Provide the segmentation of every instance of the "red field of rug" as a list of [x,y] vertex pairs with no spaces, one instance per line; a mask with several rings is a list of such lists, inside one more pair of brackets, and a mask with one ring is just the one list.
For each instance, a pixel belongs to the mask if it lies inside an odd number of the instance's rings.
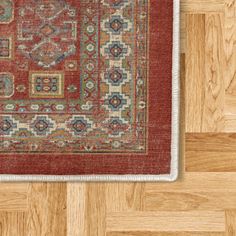
[[174,35],[178,30],[178,1],[168,0],[145,0],[141,1],[125,0],[14,0],[1,0],[0,5],[0,179],[5,180],[145,180],[174,180],[177,176],[178,138],[178,80],[174,75],[178,72],[178,55],[174,55],[178,45],[178,39]]

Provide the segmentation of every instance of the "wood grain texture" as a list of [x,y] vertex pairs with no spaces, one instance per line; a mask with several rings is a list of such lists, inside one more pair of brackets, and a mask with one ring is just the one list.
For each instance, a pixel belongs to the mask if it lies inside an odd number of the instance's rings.
[[26,213],[24,212],[1,212],[0,215],[0,235],[3,236],[25,236],[27,232],[26,229]]
[[137,232],[109,232],[105,235],[108,236],[224,236],[226,235],[222,232],[157,232],[143,231],[139,231]]
[[190,133],[186,135],[186,166],[185,164],[186,171],[199,172],[235,172],[236,170],[236,135],[233,133],[228,133],[222,134],[216,133],[212,134],[194,133]]
[[224,43],[225,59],[224,74],[225,94],[226,92],[225,99],[225,132],[235,132],[236,128],[235,124],[236,118],[236,65],[236,23],[235,25],[236,19],[236,0],[225,0],[224,5]]
[[222,192],[209,192],[187,191],[182,191],[184,192],[179,191],[161,192],[160,191],[154,192],[146,192],[146,195],[144,205],[144,210],[147,211],[171,211],[169,212],[176,211],[198,211],[196,210],[203,211],[213,210],[215,211],[228,209],[232,209],[235,207],[236,197],[236,191],[222,194]]
[[190,191],[201,192],[219,192],[223,193],[229,191],[235,191],[236,189],[236,172],[185,172],[182,178],[177,181],[173,183],[171,183],[171,188],[169,183],[150,183],[145,185],[145,191],[152,192],[160,192],[181,191],[186,192]]
[[86,184],[84,183],[68,183],[67,186],[67,235],[76,236],[84,236],[85,231],[86,227],[86,211],[85,213],[86,207]]
[[224,64],[223,37],[223,31],[222,20],[223,16],[219,14],[207,14],[205,20],[205,67],[204,92],[203,109],[202,132],[219,132],[224,130],[224,102],[225,95],[223,69]]
[[42,236],[40,235],[61,236],[66,235],[66,184],[57,183],[53,184],[45,183],[32,183],[30,185],[28,194],[29,198],[29,209],[27,223],[27,236]]
[[129,184],[119,183],[110,183],[106,185],[106,198],[107,200],[106,205],[108,210],[113,211],[142,211],[143,207],[144,188],[144,184],[136,183]]
[[235,69],[236,61],[236,43],[235,45],[236,39],[236,26],[235,22],[236,18],[236,4],[235,0],[225,0],[224,9],[224,43],[225,55],[226,59],[225,72],[225,76],[224,81],[225,79],[225,84],[226,92],[230,94],[231,93],[233,92],[233,87],[235,86],[236,72],[236,67]]
[[234,210],[228,211],[227,209],[226,214],[226,236],[232,236],[236,235],[236,210]]
[[196,13],[198,14],[205,13],[220,12],[224,10],[224,0],[181,0],[181,8],[183,12],[186,12],[190,14]]
[[185,98],[186,112],[186,132],[200,132],[202,129],[203,109],[204,95],[205,67],[205,15],[197,14],[190,14],[186,16],[186,45],[187,49],[186,54],[186,75],[185,92],[186,100]]
[[0,236],[164,236],[236,236],[236,86],[236,0],[181,0],[181,85],[182,91],[181,95],[182,137],[186,139],[181,145],[182,149],[181,170],[180,178],[174,183],[21,183],[0,183]]
[[0,185],[0,212],[3,211],[11,211],[9,212],[16,211],[23,211],[27,209],[28,205],[27,198],[28,188],[28,184],[18,184],[14,183],[10,184],[2,183]]
[[[109,212],[107,219],[107,231],[117,231],[121,230],[130,231],[137,231],[135,230],[143,231],[147,230],[152,231],[170,231],[170,229],[173,231],[193,231],[197,232],[206,231],[206,232],[214,230],[216,231],[223,232],[225,231],[225,215],[224,211],[201,211],[193,212],[195,211],[187,212],[180,211],[178,212],[169,212],[162,211],[158,212],[114,212],[116,213]],[[120,227],[122,224],[122,228]]]
[[85,214],[86,220],[85,231],[83,235],[86,236],[94,235],[95,236],[101,235],[105,235],[106,229],[106,203],[105,188],[105,184],[101,183],[89,183],[88,185],[87,183],[86,200],[86,210]]

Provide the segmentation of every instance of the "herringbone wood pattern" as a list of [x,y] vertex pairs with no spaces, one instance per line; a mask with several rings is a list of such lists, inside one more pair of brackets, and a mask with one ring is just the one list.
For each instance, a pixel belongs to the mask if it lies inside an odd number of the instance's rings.
[[182,118],[182,130],[186,129],[186,134],[182,133],[183,139],[183,153],[182,169],[180,179],[174,183],[151,183],[147,184],[121,183],[70,183],[66,184],[58,183],[4,183],[0,184],[0,236],[164,236],[236,236],[236,72],[236,0],[182,0],[181,29],[181,46]]

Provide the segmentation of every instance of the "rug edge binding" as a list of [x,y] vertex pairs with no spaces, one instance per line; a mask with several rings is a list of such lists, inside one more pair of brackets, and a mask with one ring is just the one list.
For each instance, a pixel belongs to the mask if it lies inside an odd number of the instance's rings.
[[9,181],[18,181],[25,182],[32,181],[36,182],[38,181],[61,182],[65,182],[82,181],[80,182],[92,181],[97,182],[101,181],[108,182],[120,181],[125,182],[141,182],[143,181],[148,182],[163,181],[172,182],[178,180],[178,174],[179,164],[178,166],[180,152],[179,148],[180,144],[180,100],[180,81],[179,77],[180,65],[180,0],[174,0],[173,40],[173,56],[172,79],[172,131],[171,154],[171,173],[163,175],[79,175],[63,175],[65,176],[54,175],[0,175],[0,181],[8,182]]

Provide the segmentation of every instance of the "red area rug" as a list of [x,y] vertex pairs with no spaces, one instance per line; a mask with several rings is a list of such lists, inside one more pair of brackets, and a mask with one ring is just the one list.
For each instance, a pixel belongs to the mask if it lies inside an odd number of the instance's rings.
[[178,60],[179,34],[179,0],[173,0],[47,0],[1,0],[0,5],[0,180],[30,180],[67,181],[71,180],[132,181],[171,181],[177,178],[178,159],[179,101]]

